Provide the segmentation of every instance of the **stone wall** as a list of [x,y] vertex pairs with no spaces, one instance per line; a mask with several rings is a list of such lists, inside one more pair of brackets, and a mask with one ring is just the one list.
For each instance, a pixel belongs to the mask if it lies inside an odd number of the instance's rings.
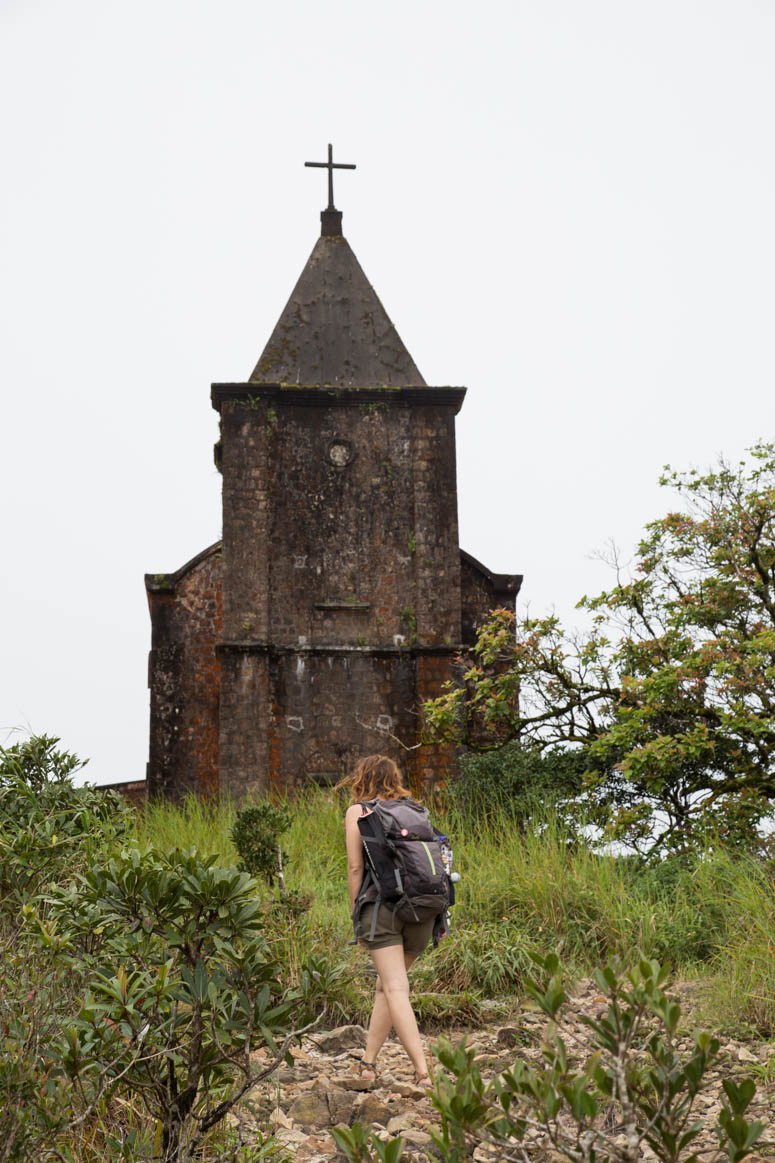
[[218,793],[218,764],[220,668],[215,648],[222,631],[220,543],[203,552],[174,574],[145,576],[152,626],[152,645],[149,657],[150,717],[150,748],[147,776],[148,794],[178,799],[190,791],[209,796]]
[[118,792],[132,807],[142,811],[147,801],[147,781],[144,779],[135,781],[123,781],[99,786],[104,789]]
[[458,653],[493,606],[513,602],[521,578],[495,575],[458,548],[454,420],[463,393],[457,389],[409,389],[337,392],[252,386],[250,399],[226,393],[221,401],[224,539],[174,574],[146,578],[153,630],[149,672],[151,691],[151,744],[148,771],[149,793],[178,797],[188,791],[236,796],[340,778],[360,756],[378,750],[397,758],[420,793],[445,782],[457,770],[453,747],[418,747],[420,706],[460,672]]
[[469,554],[461,550],[461,624],[463,644],[469,646],[474,644],[479,629],[493,609],[503,607],[514,610],[517,595],[523,579],[521,575],[508,575],[494,574]]
[[414,743],[417,722],[411,712],[415,702],[415,661],[410,653],[394,649],[379,651],[357,647],[330,649],[276,652],[271,661],[271,691],[272,709],[270,768],[272,784],[301,786],[308,782],[331,783],[342,777],[365,754],[377,751],[390,755],[405,767],[405,753],[399,742]]
[[451,408],[426,405],[412,409],[412,450],[413,522],[417,625],[417,640],[420,644],[455,646],[461,642],[461,597],[459,539],[458,535],[454,414]]
[[[461,671],[454,648],[417,646],[417,626],[404,614],[390,621],[392,575],[380,575],[371,593],[379,594],[376,617],[370,603],[314,606],[311,632],[308,643],[275,647],[253,641],[220,645],[222,562],[219,542],[175,574],[147,578],[153,625],[153,647],[150,658],[151,716],[150,794],[180,795],[189,790],[211,794],[218,789],[219,714],[235,726],[224,733],[223,747],[234,785],[241,795],[312,781],[327,783],[344,774],[361,755],[377,750],[395,757],[418,792],[445,783],[457,771],[454,747],[418,746],[418,708]],[[464,644],[473,643],[475,629],[494,606],[515,601],[481,564],[459,552]],[[373,628],[380,623],[400,630],[397,641],[360,645],[366,627]],[[322,646],[337,636],[345,641],[340,647]]]
[[418,778],[443,778],[450,764],[427,756],[421,765],[395,738],[410,748],[416,743],[418,705],[450,670],[452,653],[460,645],[460,583],[455,468],[454,416],[463,394],[459,389],[333,391],[255,387],[250,398],[221,397],[224,518],[224,631],[219,653],[222,668],[220,776],[222,789],[241,797],[255,785],[297,784],[307,779],[340,777],[355,757],[373,750],[395,752]]

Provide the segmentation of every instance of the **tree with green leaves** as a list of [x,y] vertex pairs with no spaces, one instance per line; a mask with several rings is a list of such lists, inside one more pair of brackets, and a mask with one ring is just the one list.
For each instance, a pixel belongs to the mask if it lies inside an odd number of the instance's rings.
[[482,627],[460,685],[449,685],[441,696],[425,705],[426,723],[436,738],[453,739],[473,747],[500,745],[512,738],[544,749],[559,746],[585,748],[587,802],[608,838],[626,841],[644,852],[682,851],[715,835],[732,845],[749,846],[761,822],[772,813],[775,796],[775,444],[759,442],[738,465],[721,461],[710,471],[675,472],[667,468],[659,483],[678,491],[680,507],[646,526],[631,576],[626,577],[616,561],[616,584],[608,591],[577,604],[590,615],[586,631],[568,634],[556,616],[526,619],[517,626],[512,612],[497,609]]

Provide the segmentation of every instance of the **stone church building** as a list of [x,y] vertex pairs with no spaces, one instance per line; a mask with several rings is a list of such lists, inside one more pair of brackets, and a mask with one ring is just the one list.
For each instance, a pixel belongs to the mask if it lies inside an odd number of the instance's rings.
[[397,758],[418,790],[452,775],[456,761],[452,747],[418,746],[418,707],[455,674],[456,658],[490,608],[514,604],[522,577],[493,574],[458,546],[455,421],[467,389],[427,385],[342,233],[342,216],[330,196],[319,239],[248,381],[212,384],[211,400],[220,417],[221,437],[215,449],[223,486],[223,537],[173,573],[145,575],[152,627],[149,675],[151,717],[147,793],[177,798],[188,792],[234,796],[338,779],[362,756],[378,750]]

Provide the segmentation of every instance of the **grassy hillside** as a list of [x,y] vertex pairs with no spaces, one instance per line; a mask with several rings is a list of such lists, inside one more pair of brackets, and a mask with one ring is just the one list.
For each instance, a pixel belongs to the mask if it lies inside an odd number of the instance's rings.
[[[775,875],[764,864],[717,849],[707,851],[688,863],[666,862],[652,869],[639,868],[634,861],[597,855],[583,846],[571,846],[551,820],[536,822],[525,832],[502,810],[484,826],[458,811],[436,821],[454,838],[455,864],[462,878],[453,915],[454,931],[413,970],[418,1009],[428,1025],[479,1019],[507,1007],[519,995],[530,948],[545,950],[562,947],[564,960],[581,976],[612,955],[628,960],[636,951],[669,964],[677,975],[703,979],[709,1020],[765,1037],[775,1035]],[[289,927],[280,913],[274,940],[291,969],[310,951],[349,966],[339,1000],[344,1016],[363,1018],[368,1004],[369,976],[366,954],[347,944],[352,935],[347,908],[342,800],[331,792],[316,791],[292,803],[293,824],[283,838],[288,886],[311,898],[311,908]],[[136,824],[138,841],[163,848],[196,847],[228,867],[238,859],[229,835],[235,812],[231,805],[212,807],[193,799],[178,806],[151,804]]]
[[[71,782],[78,758],[56,750],[57,739],[36,737],[0,753],[0,1160],[94,1163],[98,1160],[270,1159],[275,1146],[257,1136],[245,1155],[225,1117],[266,1072],[273,1077],[289,1045],[314,1023],[366,1022],[373,996],[374,974],[366,952],[352,944],[346,899],[343,800],[318,789],[285,805],[290,823],[283,837],[287,891],[282,899],[238,869],[231,833],[237,814],[229,804],[150,805],[134,813],[117,796]],[[690,860],[643,867],[633,860],[595,854],[581,841],[570,842],[551,818],[520,820],[488,803],[489,816],[459,807],[436,819],[453,839],[460,881],[452,934],[412,968],[414,1004],[426,1030],[482,1025],[516,1011],[537,956],[560,950],[567,973],[583,977],[616,956],[631,967],[639,954],[664,962],[674,974],[700,982],[707,1025],[752,1039],[775,1034],[775,875],[766,862],[711,848]],[[259,842],[262,807],[249,816],[251,841]]]

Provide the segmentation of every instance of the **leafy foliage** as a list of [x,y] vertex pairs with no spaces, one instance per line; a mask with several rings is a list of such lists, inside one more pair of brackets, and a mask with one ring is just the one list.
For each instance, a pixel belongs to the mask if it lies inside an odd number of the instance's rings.
[[264,878],[271,887],[278,879],[283,892],[282,871],[283,854],[279,844],[280,836],[290,828],[292,820],[287,807],[273,804],[267,801],[238,811],[231,833],[233,842],[241,858],[240,866],[253,876]]
[[[441,1038],[434,1051],[441,1067],[435,1076],[432,1099],[440,1117],[440,1129],[432,1132],[437,1156],[445,1163],[466,1163],[479,1145],[487,1144],[500,1160],[522,1163],[548,1147],[553,1157],[580,1163],[637,1163],[646,1145],[661,1163],[695,1163],[701,1156],[694,1148],[705,1123],[696,1108],[719,1051],[719,1041],[706,1033],[696,1034],[692,1051],[682,1054],[678,1047],[681,1006],[667,993],[667,971],[656,962],[643,959],[626,973],[619,964],[609,964],[594,973],[608,1006],[602,1016],[573,1019],[568,1011],[564,977],[557,955],[533,956],[539,972],[527,982],[537,1007],[551,1020],[542,1046],[543,1066],[537,1068],[518,1058],[513,1065],[486,1083],[464,1038],[456,1046]],[[725,1097],[714,1130],[719,1145],[714,1153],[702,1152],[702,1157],[739,1163],[751,1154],[765,1127],[745,1117],[757,1089],[751,1078],[723,1081]],[[331,1132],[340,1151],[353,1163],[401,1159],[401,1138],[385,1143],[356,1123],[351,1129],[337,1128]],[[592,1033],[593,1050],[584,1062],[574,1063],[567,1035],[577,1038],[579,1021]]]
[[58,738],[43,736],[34,736],[23,742],[0,750],[0,906],[8,917],[16,917],[33,895],[49,882],[65,877],[86,864],[105,845],[126,835],[131,826],[131,814],[120,797],[115,793],[88,785],[74,787],[71,776],[84,765],[75,755],[57,750]]
[[42,1143],[51,1144],[76,1118],[72,1091],[62,1069],[59,1042],[62,1026],[72,1012],[85,977],[85,968],[64,963],[58,942],[47,927],[48,903],[45,894],[100,857],[108,845],[126,837],[131,827],[131,815],[117,795],[98,788],[73,786],[72,775],[84,766],[76,756],[57,749],[56,737],[36,736],[0,751],[0,979],[4,983],[0,993],[0,1160],[43,1158]]
[[[255,882],[244,870],[217,867],[217,857],[176,850],[170,854],[129,846],[135,818],[118,796],[95,788],[73,786],[72,776],[82,765],[76,757],[57,750],[57,739],[37,737],[0,752],[0,973],[5,984],[0,994],[0,1161],[35,1158],[42,1161],[155,1158],[170,1163],[202,1158],[205,1141],[247,1090],[286,1059],[294,1038],[324,1015],[337,974],[322,955],[298,961],[296,986],[291,989],[264,935],[266,913]],[[259,1160],[279,1155],[271,1138],[244,1146],[228,1132],[219,1159]],[[260,1063],[250,1055],[263,1047]]]
[[504,812],[526,823],[539,811],[544,815],[561,808],[562,803],[578,796],[582,790],[582,778],[587,765],[585,751],[554,748],[544,751],[534,745],[524,746],[518,740],[481,753],[471,752],[460,756],[460,777],[447,789],[446,798],[450,805],[484,822]]
[[16,929],[4,925],[0,939],[0,1147],[1,1162],[44,1158],[40,1144],[55,1142],[60,1133],[67,1130],[74,1118],[73,1097],[61,1067],[57,1050],[62,1025],[72,1011],[82,976],[68,973],[58,954],[55,943],[41,947]]
[[684,851],[713,837],[729,845],[749,846],[760,821],[771,813],[775,794],[775,445],[760,443],[751,449],[750,459],[732,467],[722,461],[713,472],[665,472],[660,482],[678,491],[684,508],[649,524],[640,543],[633,578],[625,579],[617,565],[617,584],[610,590],[578,604],[590,614],[591,626],[585,634],[566,634],[555,616],[525,620],[517,629],[511,612],[497,609],[482,629],[462,686],[452,686],[425,707],[427,723],[439,738],[462,739],[475,747],[484,729],[492,746],[514,737],[544,749],[558,745],[586,748],[588,805],[610,839],[622,839],[645,851]]
[[352,1163],[398,1163],[402,1157],[402,1141],[398,1138],[383,1142],[376,1133],[355,1122],[350,1128],[340,1127],[332,1128],[330,1133],[339,1151]]
[[[308,976],[309,996],[281,989],[278,970],[261,935],[260,908],[252,879],[243,871],[215,868],[215,858],[177,851],[168,856],[129,849],[76,879],[74,884],[53,894],[51,930],[57,932],[67,954],[78,964],[92,964],[91,985],[75,1022],[65,1031],[61,1055],[67,1075],[96,1096],[120,1081],[140,1095],[160,1130],[160,1157],[166,1161],[194,1159],[206,1133],[224,1118],[245,1092],[280,1065],[299,1029],[293,1030],[292,1013],[299,1027],[309,1027],[317,979]],[[250,1055],[260,1045],[270,1048],[270,1062],[257,1069]]]
[[[645,1143],[662,1163],[690,1163],[699,1157],[692,1147],[704,1124],[696,1116],[696,1101],[719,1050],[718,1040],[705,1033],[697,1034],[692,1052],[682,1055],[677,1046],[681,1008],[665,990],[667,973],[657,962],[643,960],[627,973],[611,963],[594,975],[609,1005],[603,1017],[581,1019],[590,1028],[596,1048],[584,1063],[576,1067],[560,1030],[572,1026],[566,1010],[567,997],[557,956],[535,957],[541,973],[528,984],[536,1003],[552,1022],[542,1048],[545,1065],[539,1070],[521,1060],[486,1084],[464,1039],[456,1047],[442,1039],[435,1053],[445,1070],[436,1077],[433,1100],[441,1118],[441,1131],[434,1135],[442,1159],[449,1163],[464,1163],[477,1143],[484,1142],[497,1146],[500,1160],[523,1160],[526,1156],[523,1144],[528,1132],[541,1134],[558,1155],[569,1160],[596,1163],[633,1163],[641,1158]],[[753,1080],[727,1081],[723,1084],[726,1098],[716,1125],[719,1148],[716,1157],[737,1161],[747,1158],[764,1129],[762,1123],[750,1122],[744,1117],[756,1090]]]

